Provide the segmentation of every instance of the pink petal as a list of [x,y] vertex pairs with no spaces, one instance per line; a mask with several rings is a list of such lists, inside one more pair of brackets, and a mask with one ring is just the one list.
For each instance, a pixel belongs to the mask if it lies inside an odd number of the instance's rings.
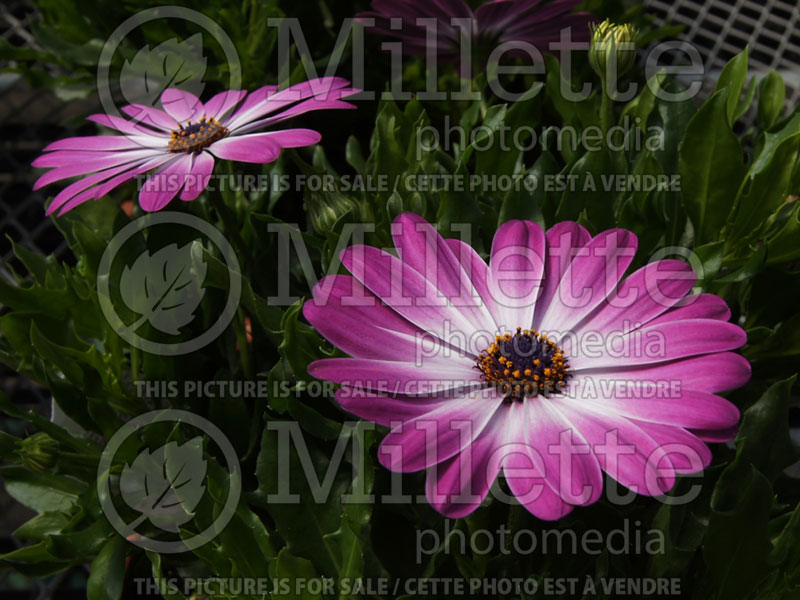
[[348,386],[360,387],[390,394],[419,395],[429,395],[451,390],[459,390],[478,387],[482,385],[472,359],[451,357],[447,359],[427,360],[423,366],[410,362],[403,362],[356,358],[334,358],[317,360],[308,366],[308,375]]
[[108,179],[103,183],[82,192],[70,198],[65,202],[66,198],[61,198],[57,196],[48,208],[48,215],[60,206],[59,215],[60,216],[86,201],[99,198],[103,196],[113,189],[137,176],[170,160],[170,155],[161,155],[145,161],[141,161],[135,165],[126,165],[112,171],[121,173]]
[[747,340],[744,330],[734,324],[712,319],[692,319],[666,322],[646,326],[623,335],[612,334],[604,340],[605,348],[586,346],[584,355],[579,352],[584,348],[574,348],[568,339],[562,346],[574,373],[587,369],[612,368],[621,364],[628,366],[656,363],[703,354],[721,352],[738,348],[744,345]]
[[683,474],[700,472],[711,463],[712,454],[707,445],[691,433],[679,427],[646,422],[636,422],[637,425],[659,444],[676,472]]
[[678,382],[652,382],[652,385],[644,385],[622,378],[615,379],[593,376],[587,379],[579,377],[570,384],[577,390],[591,390],[591,393],[576,394],[592,406],[593,410],[604,413],[608,412],[642,421],[660,423],[694,429],[715,429],[730,428],[738,422],[740,415],[738,408],[726,399],[710,393],[682,388]]
[[541,329],[541,322],[546,309],[550,304],[563,277],[578,251],[590,241],[591,237],[586,229],[574,222],[560,222],[546,232],[546,252],[544,274],[544,281],[534,314],[533,328]]
[[556,406],[545,399],[529,399],[522,402],[525,406],[524,420],[526,433],[526,442],[537,450],[542,460],[543,474],[548,484],[563,501],[575,505],[588,505],[597,501],[602,493],[603,478],[599,463],[580,431]]
[[519,502],[533,515],[544,520],[557,520],[572,511],[573,506],[563,501],[544,477],[545,469],[542,456],[529,441],[527,426],[527,411],[523,404],[513,402],[510,408],[509,432],[508,437],[510,445],[507,449],[503,465],[503,475],[510,489]]
[[177,130],[179,127],[178,121],[164,111],[157,108],[147,106],[139,104],[126,105],[121,109],[124,113],[134,119],[138,122],[149,126],[167,131]]
[[511,412],[507,406],[503,406],[495,412],[488,424],[478,437],[458,454],[429,469],[426,476],[426,496],[431,506],[448,518],[462,518],[473,512],[487,496],[492,485],[499,474],[505,455],[504,443]]
[[[252,93],[253,101],[248,97],[245,102],[226,124],[226,127],[232,131],[251,123],[267,114],[273,113],[302,100],[312,98],[319,108],[325,108],[325,103],[329,101],[338,101],[338,91],[344,89],[349,83],[346,79],[334,77],[325,77],[294,85],[282,90],[275,92],[273,88],[262,88]],[[313,109],[310,104],[309,111]]]
[[[437,338],[427,335],[400,317],[389,308],[379,302],[354,279],[346,276],[333,276],[338,279],[321,282],[322,286],[334,286],[333,293],[318,284],[315,288],[315,299],[306,302],[303,308],[304,316],[333,345],[354,357],[393,361],[402,361],[420,364],[430,357],[441,357],[453,350],[445,347]],[[363,302],[354,304],[353,293],[358,293]]]
[[238,104],[247,93],[246,90],[230,90],[216,94],[205,103],[205,115],[219,121],[225,117],[228,112]]
[[635,255],[637,244],[636,236],[625,229],[612,229],[601,233],[587,243],[569,265],[541,321],[541,328],[546,331],[564,332],[573,328],[614,290]]
[[183,123],[189,120],[197,120],[204,115],[205,109],[202,102],[193,94],[189,92],[174,88],[168,88],[162,94],[160,100],[164,109],[169,116],[179,123]]
[[165,146],[170,137],[164,132],[150,129],[117,116],[104,114],[95,114],[87,117],[87,119],[109,128],[134,136],[146,135],[155,137],[164,140]]
[[502,403],[498,395],[492,398],[486,394],[476,393],[445,405],[429,413],[401,424],[391,431],[383,440],[378,451],[378,458],[382,465],[391,471],[410,472],[422,470],[456,455],[469,445],[480,435]]
[[431,412],[443,406],[447,403],[457,402],[459,397],[443,397],[437,396],[429,397],[389,396],[357,388],[343,387],[335,392],[335,399],[342,409],[362,419],[368,420],[387,427],[397,423],[411,420]]
[[[399,315],[386,305],[354,278],[348,275],[330,275],[322,278],[312,290],[313,299],[309,301],[317,308],[324,308],[329,305],[336,307],[341,311],[352,312],[355,318],[373,321],[382,328],[411,335],[421,334],[421,330]],[[316,319],[311,323],[317,328],[327,325]]]
[[504,319],[499,325],[507,332],[514,331],[518,326],[527,329],[532,326],[534,309],[541,285],[544,270],[545,250],[545,236],[541,227],[532,221],[509,221],[502,225],[495,234],[492,246],[490,263],[491,279],[491,289],[496,303],[500,306]]
[[418,327],[452,346],[475,356],[488,345],[481,335],[475,335],[480,330],[456,308],[450,305],[434,286],[417,271],[393,255],[368,246],[353,246],[344,250],[341,257],[343,265],[368,289],[396,312]]
[[252,163],[269,163],[275,161],[281,153],[281,147],[277,142],[267,137],[260,137],[264,134],[250,134],[252,135],[233,136],[222,139],[211,144],[208,149],[213,155],[221,159]]
[[113,151],[135,149],[141,145],[135,141],[137,136],[124,136],[101,135],[97,136],[73,137],[59,140],[50,144],[44,148],[45,152],[58,150],[99,151]]
[[729,308],[725,301],[715,295],[711,294],[703,293],[688,296],[677,303],[675,306],[658,317],[648,322],[647,325],[654,325],[674,321],[692,319],[714,319],[723,321],[727,321],[731,318],[731,313]]
[[484,305],[487,309],[495,325],[495,329],[503,319],[501,309],[496,303],[490,290],[491,281],[489,268],[486,263],[470,245],[458,239],[449,238],[445,241],[452,251]]
[[392,236],[401,260],[423,276],[433,286],[477,329],[493,335],[497,327],[492,316],[484,306],[479,295],[455,255],[439,233],[426,221],[417,215],[406,213],[397,217],[392,226]]
[[602,331],[609,330],[626,332],[650,321],[677,303],[690,291],[696,280],[696,276],[693,270],[687,263],[677,260],[663,260],[644,266],[621,282],[616,292],[611,294],[575,331],[579,332],[587,330]]
[[357,94],[362,90],[348,88],[343,90],[337,90],[334,96],[328,97],[323,99],[314,97],[308,99],[286,109],[281,112],[269,117],[252,121],[248,121],[238,125],[233,129],[238,133],[245,133],[266,127],[312,111],[321,110],[346,109],[355,109],[356,106],[348,102],[341,100],[339,96],[345,97]]
[[192,154],[183,154],[171,162],[166,164],[153,173],[145,183],[139,195],[139,205],[146,211],[152,212],[160,210],[164,207],[176,196],[183,186],[192,166]]
[[278,131],[267,132],[251,137],[258,137],[274,141],[283,148],[291,148],[311,146],[320,142],[322,136],[318,132],[307,129],[287,129]]
[[194,163],[179,198],[183,201],[192,201],[197,198],[208,185],[214,166],[214,159],[208,152],[201,152],[198,154],[194,155]]
[[93,159],[80,157],[64,158],[65,166],[55,168],[41,176],[35,183],[33,189],[36,190],[50,183],[73,177],[87,174],[127,164],[128,165],[138,164],[141,160],[146,160],[163,154],[156,150],[139,150],[137,151],[124,151],[117,153],[111,153],[107,156]]
[[738,388],[747,383],[751,374],[750,363],[743,356],[733,353],[725,352],[706,355],[665,363],[632,367],[621,365],[615,368],[594,370],[584,373],[598,380],[609,379],[625,379],[656,384],[663,382],[679,385],[681,389],[717,393]]
[[586,403],[562,397],[550,398],[558,409],[576,428],[591,446],[603,470],[611,477],[633,491],[642,495],[655,496],[666,492],[674,485],[675,477],[671,462],[666,457],[666,453],[653,438],[629,420],[608,414],[601,415],[587,408]]

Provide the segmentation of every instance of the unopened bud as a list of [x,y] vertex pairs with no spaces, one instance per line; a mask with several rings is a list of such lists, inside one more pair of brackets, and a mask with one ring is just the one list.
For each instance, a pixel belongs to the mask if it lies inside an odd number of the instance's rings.
[[58,442],[45,433],[38,433],[17,442],[17,448],[15,453],[24,467],[33,472],[40,473],[48,471],[55,465],[59,449]]
[[357,208],[356,202],[339,191],[322,191],[320,192],[310,192],[306,194],[305,207],[312,228],[318,233],[331,232],[335,224],[341,217]]
[[616,66],[616,77],[621,77],[633,67],[636,57],[636,39],[638,35],[637,28],[629,24],[618,25],[612,24],[608,19],[601,23],[592,26],[592,37],[589,52],[590,63],[595,72],[604,80],[607,76],[609,63]]

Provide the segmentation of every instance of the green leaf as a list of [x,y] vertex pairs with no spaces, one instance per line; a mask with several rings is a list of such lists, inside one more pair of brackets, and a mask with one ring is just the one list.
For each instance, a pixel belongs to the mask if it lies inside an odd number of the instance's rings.
[[556,220],[576,220],[585,211],[585,216],[596,228],[605,229],[614,226],[615,175],[625,174],[618,161],[604,148],[599,150],[588,152],[575,163],[565,181],[565,189],[556,213]]
[[41,332],[34,322],[32,321],[30,335],[32,344],[34,348],[42,358],[50,361],[74,384],[79,387],[83,387],[84,381],[84,373],[80,366],[65,352],[65,348],[59,346],[49,341]]
[[289,364],[295,377],[299,379],[305,379],[309,377],[307,370],[308,364],[314,360],[322,358],[321,347],[325,343],[323,339],[313,328],[298,321],[299,317],[302,312],[303,300],[301,299],[286,309],[281,322],[282,340],[279,350]]
[[791,118],[787,119],[783,127],[774,133],[770,132],[765,133],[763,143],[751,168],[751,173],[758,173],[766,169],[773,159],[773,155],[785,140],[800,133],[800,112],[794,114]]
[[746,49],[729,61],[724,68],[717,82],[715,92],[726,89],[728,89],[727,101],[727,119],[730,124],[734,123],[742,91],[746,82],[748,62],[748,48],[744,48]]
[[185,596],[180,591],[177,587],[172,588],[163,573],[162,568],[162,556],[147,549],[146,554],[152,564],[152,572],[154,580],[161,582],[163,585],[159,591],[166,600],[185,600]]
[[[303,436],[313,466],[308,473],[295,445],[296,441],[291,436],[287,446],[278,441],[289,432],[265,429],[256,468],[259,485],[257,501],[270,513],[280,534],[286,541],[288,549],[293,555],[310,559],[325,576],[335,576],[341,565],[340,549],[324,536],[341,528],[342,514],[341,496],[347,491],[350,481],[349,473],[340,470],[333,474],[332,485],[326,496],[328,500],[324,503],[315,499],[309,479],[323,484],[330,465],[329,453],[321,450],[310,436]],[[278,494],[285,489],[299,497],[292,501],[268,502],[268,496]]]
[[628,103],[622,111],[621,120],[622,122],[626,116],[633,120],[632,126],[637,126],[643,133],[647,133],[647,126],[648,120],[656,105],[656,97],[651,88],[659,89],[666,77],[665,71],[659,71],[650,78],[640,94]]
[[701,285],[706,284],[716,277],[722,267],[725,242],[722,241],[718,242],[712,242],[696,248],[695,253],[701,264],[698,274],[699,281]]
[[92,522],[83,529],[50,535],[46,542],[48,551],[53,555],[63,560],[80,560],[84,561],[89,557],[96,555],[105,544],[110,537],[119,537],[112,529],[107,520],[99,519]]
[[708,567],[708,589],[714,592],[706,596],[721,600],[732,598],[747,598],[749,594],[762,580],[770,570],[767,559],[771,546],[768,534],[768,521],[773,502],[773,494],[768,480],[744,459],[737,456],[736,460],[722,473],[713,494],[711,502],[712,512],[703,547],[703,558]]
[[121,598],[124,584],[126,549],[127,544],[126,540],[119,536],[113,536],[103,547],[91,565],[90,573],[87,585],[87,600],[117,600]]
[[57,511],[64,512],[69,512],[81,494],[87,490],[87,485],[83,482],[64,475],[32,473],[21,467],[6,466],[0,468],[0,474],[3,479],[5,488],[9,495],[22,504],[40,513]]
[[748,85],[745,97],[738,107],[733,117],[732,123],[736,122],[749,111],[755,98],[757,88],[756,77],[753,75]]
[[763,130],[770,129],[778,120],[784,109],[786,98],[786,87],[783,77],[772,68],[759,85],[759,92],[757,118],[758,127]]
[[716,240],[725,225],[745,172],[741,147],[738,139],[731,130],[725,112],[727,104],[728,92],[724,90],[714,94],[691,120],[679,150],[681,182],[685,207],[695,231],[695,241],[697,245]]
[[12,534],[19,539],[37,541],[43,541],[48,535],[57,534],[70,523],[70,519],[67,513],[56,511],[48,511],[40,514],[23,524]]
[[752,360],[783,360],[800,354],[800,314],[795,314],[776,325],[771,335],[765,340],[746,349],[743,354]]
[[288,549],[284,548],[279,554],[276,561],[270,564],[270,574],[274,581],[285,579],[285,587],[279,584],[277,589],[273,591],[272,598],[290,600],[314,600],[322,597],[319,595],[311,594],[304,584],[311,580],[318,578],[318,574],[311,562],[307,560],[293,555]]
[[[539,94],[543,84],[539,83],[533,86],[504,112],[498,126],[501,130],[499,134],[495,133],[490,139],[491,144],[487,143],[488,149],[476,152],[475,173],[486,174],[493,176],[513,175],[521,163],[523,148],[531,146],[532,128],[538,120]],[[482,127],[492,127],[494,123],[490,108]]]
[[771,159],[760,171],[751,173],[736,207],[735,217],[728,241],[728,246],[733,247],[736,242],[761,231],[761,226],[774,211],[779,208],[784,201],[790,189],[792,173],[800,151],[800,132],[783,140],[771,155]]
[[[363,572],[364,555],[362,544],[355,527],[349,523],[347,519],[344,519],[339,530],[325,536],[326,541],[339,552],[339,565],[338,578],[352,581],[362,576]],[[339,598],[357,598],[357,595],[348,595],[342,594]]]
[[[276,334],[280,331],[280,325],[283,313],[279,307],[268,304],[266,300],[254,292],[249,280],[241,275],[241,303],[256,319],[258,323],[272,339],[277,340]],[[202,253],[202,259],[208,264],[208,273],[205,281],[206,285],[228,291],[230,282],[230,275],[228,269],[223,262],[216,258],[200,245],[193,247],[193,252]],[[255,219],[260,215],[253,215]]]
[[393,101],[384,101],[378,114],[374,131],[370,146],[371,155],[367,165],[368,170],[372,166],[372,173],[374,177],[383,176],[388,177],[390,192],[394,191],[394,187],[408,167],[406,160],[406,154],[399,140],[401,136],[404,118]]
[[795,205],[789,215],[784,225],[776,232],[769,237],[768,242],[768,264],[781,264],[796,261],[800,256],[800,244],[797,243],[800,238],[800,203],[795,202]]
[[762,395],[758,401],[745,412],[736,440],[740,458],[751,463],[771,481],[774,481],[784,468],[796,462],[800,457],[790,437],[789,424],[789,413],[791,389],[796,379],[796,374],[786,379],[775,383]]
[[62,571],[70,566],[71,563],[60,561],[49,553],[47,549],[46,544],[43,542],[32,545],[26,546],[0,556],[0,565],[12,567],[19,572],[32,577],[44,577]]
[[347,141],[345,151],[345,157],[348,164],[354,168],[357,173],[364,174],[366,171],[366,162],[363,156],[363,152],[357,138],[353,136],[349,136]]
[[508,192],[501,206],[498,222],[498,226],[508,221],[516,219],[529,220],[533,221],[544,227],[545,221],[543,214],[543,205],[547,204],[548,194],[546,187],[546,179],[558,173],[560,168],[550,152],[545,151],[534,164],[525,179],[531,181],[536,185],[532,191],[527,190],[523,182],[517,190],[513,189]]
[[21,410],[9,400],[6,395],[0,392],[0,410],[9,415],[23,420],[32,424],[40,431],[46,433],[55,440],[80,453],[96,454],[99,458],[102,448],[93,441],[81,439],[74,436],[71,433],[35,412]]
[[[688,98],[679,102],[664,100],[657,100],[657,111],[659,119],[659,131],[661,138],[655,155],[662,167],[665,174],[672,175],[679,173],[679,149],[689,124],[698,111],[692,98]],[[674,93],[677,86],[674,82],[667,82],[664,87]]]

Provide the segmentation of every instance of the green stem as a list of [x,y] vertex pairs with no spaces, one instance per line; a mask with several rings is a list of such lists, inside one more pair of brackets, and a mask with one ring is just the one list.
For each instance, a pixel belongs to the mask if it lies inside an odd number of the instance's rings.
[[607,136],[610,129],[614,124],[615,120],[614,115],[614,111],[613,100],[610,96],[607,87],[604,82],[601,97],[601,126],[604,136]]
[[521,530],[527,517],[527,512],[521,504],[515,503],[511,505],[510,504],[507,522],[508,533],[505,540],[506,551],[509,552],[513,549],[513,539],[516,533]]
[[131,354],[131,380],[134,387],[139,375],[141,364],[141,355],[139,349],[132,345],[130,350]]
[[239,227],[235,216],[220,195],[212,193],[209,197],[215,210],[222,221],[225,234],[230,237],[233,244],[243,263],[247,261],[249,255],[249,251],[241,236]]

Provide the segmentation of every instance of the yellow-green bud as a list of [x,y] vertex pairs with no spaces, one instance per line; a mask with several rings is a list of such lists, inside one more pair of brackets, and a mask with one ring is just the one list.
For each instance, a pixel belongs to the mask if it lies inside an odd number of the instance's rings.
[[318,192],[307,192],[305,200],[305,208],[312,228],[318,233],[323,234],[331,231],[338,219],[353,209],[357,208],[356,202],[339,191],[320,191]]
[[618,25],[612,24],[608,19],[599,24],[592,25],[592,37],[589,52],[589,58],[591,66],[601,79],[605,80],[608,70],[608,66],[612,56],[615,56],[616,68],[616,76],[621,77],[633,67],[636,57],[636,51],[635,44],[638,33],[637,28],[629,24]]
[[17,442],[17,448],[15,452],[23,466],[32,472],[41,473],[48,471],[55,465],[59,449],[59,443],[45,433],[38,433]]

